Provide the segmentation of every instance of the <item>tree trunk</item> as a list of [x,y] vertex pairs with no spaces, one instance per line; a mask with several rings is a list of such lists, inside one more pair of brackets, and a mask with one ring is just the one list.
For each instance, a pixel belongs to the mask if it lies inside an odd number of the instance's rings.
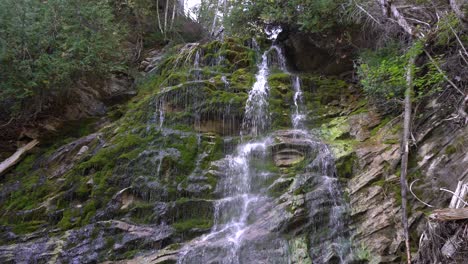
[[167,24],[168,14],[169,4],[169,0],[166,0],[165,12],[164,23],[164,36],[165,40],[167,37],[166,35],[167,31],[167,27],[168,23]]
[[405,239],[406,252],[407,256],[407,263],[411,264],[411,259],[409,237],[409,231],[407,212],[407,169],[408,165],[409,143],[411,116],[412,107],[411,104],[411,98],[413,91],[413,70],[415,62],[415,56],[413,55],[409,60],[406,79],[407,85],[405,93],[404,106],[404,115],[403,134],[401,148],[401,171],[400,182],[401,188],[402,206],[402,222]]
[[170,25],[169,30],[172,31],[174,23],[174,22],[176,15],[176,11],[178,7],[177,6],[178,1],[174,0],[174,3],[172,13],[171,21]]
[[161,33],[164,34],[163,28],[162,28],[160,16],[159,5],[159,0],[157,0],[156,3],[156,11],[157,15],[158,25],[159,28]]

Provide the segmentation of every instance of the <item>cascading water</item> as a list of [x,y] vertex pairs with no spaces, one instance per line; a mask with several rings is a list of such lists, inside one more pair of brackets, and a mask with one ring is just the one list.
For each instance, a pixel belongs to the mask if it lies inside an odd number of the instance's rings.
[[[224,176],[218,183],[216,191],[220,198],[214,204],[215,209],[214,224],[210,233],[191,243],[191,245],[183,250],[177,263],[214,263],[235,264],[242,263],[239,252],[242,246],[243,235],[249,227],[249,221],[259,216],[255,214],[259,206],[270,200],[261,187],[268,178],[268,172],[254,169],[252,165],[254,161],[263,163],[267,154],[268,146],[272,144],[272,138],[266,138],[240,144],[233,155],[229,155],[223,160]],[[267,83],[269,50],[263,53],[255,83],[249,93],[243,122],[241,135],[260,136],[268,127],[268,87]]]
[[[312,234],[310,238],[311,248],[311,254],[314,258],[314,263],[328,263],[333,257],[341,263],[345,263],[349,262],[350,241],[346,238],[345,217],[347,208],[342,196],[336,175],[336,169],[333,155],[327,146],[316,139],[305,129],[306,113],[301,86],[301,81],[299,76],[293,76],[292,83],[294,90],[293,103],[294,101],[294,111],[291,116],[291,120],[294,128],[300,136],[310,141],[313,145],[317,153],[315,159],[306,167],[306,171],[316,175],[315,184],[320,187],[316,193],[316,199],[312,199],[309,205],[310,212],[316,213],[321,206],[325,205],[329,208],[328,217],[328,222],[318,220],[311,223],[317,231],[325,226],[328,227],[328,232],[319,236]],[[314,215],[309,215],[313,219]]]
[[[300,77],[292,75],[292,85],[294,89],[294,110],[291,115],[293,130],[278,131],[269,136],[263,136],[269,127],[268,97],[269,93],[268,81],[270,52],[275,50],[277,55],[276,63],[279,69],[287,73],[285,59],[281,48],[274,46],[262,54],[255,83],[249,92],[241,132],[241,140],[251,136],[252,140],[240,144],[232,154],[217,162],[216,166],[221,171],[215,193],[213,225],[210,232],[189,242],[179,251],[178,264],[220,263],[224,264],[265,263],[346,263],[349,247],[344,236],[344,217],[345,207],[335,175],[334,159],[327,146],[312,136],[305,128],[306,113],[302,94]],[[308,249],[309,261],[295,260],[287,239],[283,238],[280,230],[285,229],[292,216],[288,214],[287,209],[268,193],[274,185],[283,182],[283,178],[262,167],[275,155],[289,155],[295,151],[302,152],[309,162],[305,167],[304,173],[295,175],[289,199],[293,199],[292,193],[297,186],[311,186],[313,190],[306,194],[307,221],[301,223],[309,231],[307,239],[310,245]],[[291,146],[297,146],[297,150],[290,150]],[[280,150],[273,154],[276,145]]]
[[267,112],[268,102],[268,86],[267,82],[268,70],[268,56],[269,50],[264,52],[262,56],[262,60],[259,66],[259,70],[256,76],[256,80],[252,88],[249,93],[248,98],[246,103],[246,107],[244,119],[242,127],[243,132],[241,133],[250,135],[257,136],[264,131],[268,127],[269,120]]
[[301,81],[299,77],[300,76],[296,76],[292,77],[292,85],[294,89],[294,94],[293,98],[294,104],[294,111],[292,115],[292,124],[294,129],[302,129],[304,124],[303,124],[306,118],[306,115],[304,110],[303,97],[301,87]]

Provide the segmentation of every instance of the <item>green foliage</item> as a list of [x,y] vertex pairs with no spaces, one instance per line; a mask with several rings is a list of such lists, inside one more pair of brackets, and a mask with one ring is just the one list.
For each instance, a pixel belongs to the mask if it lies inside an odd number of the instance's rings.
[[[383,100],[398,98],[403,98],[406,85],[406,75],[409,58],[421,54],[423,50],[422,40],[414,43],[412,47],[404,53],[397,43],[391,43],[380,49],[374,51],[368,50],[361,52],[357,72],[364,90],[368,96],[378,99]],[[444,79],[443,74],[439,72],[434,64],[430,61],[418,66],[414,66],[414,89],[416,94],[415,98],[418,99],[424,96],[432,94],[440,90],[440,86]]]
[[53,93],[62,92],[85,73],[92,73],[98,75],[105,74],[112,70],[121,69],[120,63],[121,57],[119,46],[124,35],[121,26],[115,22],[112,12],[106,1],[86,0],[51,0],[47,1],[29,0],[5,0],[0,3],[0,35],[4,44],[2,56],[0,58],[0,83],[2,88],[0,92],[0,103],[9,106],[10,113],[26,107],[26,103],[34,99],[35,107],[40,109],[43,102]]
[[31,233],[36,231],[40,228],[46,224],[46,222],[44,221],[29,221],[31,222],[19,223],[13,227],[13,232],[18,235],[19,235]]
[[405,89],[406,82],[405,77],[405,66],[407,61],[401,54],[399,46],[395,43],[391,43],[385,47],[375,51],[368,50],[361,53],[360,56],[360,64],[358,68],[358,74],[360,78],[360,81],[366,93],[371,96],[390,98],[402,95]]
[[461,23],[459,19],[455,14],[451,13],[449,15],[445,16],[443,16],[437,24],[437,28],[438,28],[436,36],[436,43],[439,45],[449,45],[451,41],[455,38],[455,33],[459,31],[462,27]]
[[343,23],[341,16],[345,10],[341,7],[347,2],[340,0],[336,1],[330,0],[294,0],[290,1],[270,0],[248,1],[250,0],[238,0],[233,2],[231,10],[225,20],[225,27],[229,32],[236,33],[241,33],[258,32],[258,28],[266,24],[286,24],[298,27],[300,30],[310,32],[319,32],[330,29]]

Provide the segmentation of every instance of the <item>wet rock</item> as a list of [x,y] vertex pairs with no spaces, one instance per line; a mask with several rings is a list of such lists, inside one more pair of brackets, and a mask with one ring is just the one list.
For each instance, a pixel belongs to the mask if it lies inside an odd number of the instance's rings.
[[[67,231],[64,235],[55,237],[45,237],[22,243],[6,246],[0,246],[0,259],[2,263],[32,263],[52,261],[54,263],[95,263],[107,258],[111,255],[118,255],[125,252],[130,248],[161,248],[165,246],[169,243],[173,230],[168,225],[152,226],[142,226],[131,224],[121,221],[111,220],[113,221],[101,222],[70,231]],[[112,240],[112,244],[108,243]]]
[[304,160],[304,154],[301,152],[297,150],[293,149],[284,148],[274,153],[274,161],[276,166],[281,167],[289,167],[299,163]]

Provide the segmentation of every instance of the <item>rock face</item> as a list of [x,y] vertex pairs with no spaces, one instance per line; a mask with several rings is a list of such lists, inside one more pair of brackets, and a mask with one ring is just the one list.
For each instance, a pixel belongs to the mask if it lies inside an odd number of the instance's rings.
[[[268,54],[271,64],[265,80],[268,85],[268,129],[260,139],[241,133],[246,102],[255,80],[257,53],[251,41],[227,39],[223,42],[187,45],[167,54],[153,52],[142,66],[148,73],[148,81],[141,85],[145,91],[128,102],[125,113],[118,120],[101,124],[96,132],[78,127],[67,136],[44,144],[0,180],[0,263],[219,263],[235,255],[241,263],[397,263],[401,262],[402,233],[399,224],[399,118],[381,115],[368,104],[357,88],[337,78],[301,73],[304,109],[307,117],[302,130],[291,129],[294,110],[293,78],[283,71],[274,54]],[[465,125],[441,121],[451,111],[436,101],[424,106],[423,116],[416,118],[414,126],[415,143],[410,156],[410,180],[421,179],[414,186],[414,191],[426,202],[441,206],[450,195],[436,191],[441,187],[453,188],[457,179],[467,178],[467,129]],[[423,206],[411,200],[411,237],[416,240],[424,226]],[[107,86],[110,94],[118,94],[123,83]],[[234,236],[235,224],[244,223],[241,234]],[[251,175],[248,182],[241,181],[246,174]],[[238,192],[244,187],[253,192]],[[245,208],[238,205],[247,200]],[[245,216],[241,222],[236,215]]]
[[15,142],[27,139],[39,139],[41,142],[62,133],[71,127],[77,124],[85,122],[84,120],[103,117],[108,111],[110,106],[123,102],[136,95],[136,91],[133,83],[133,79],[124,74],[115,74],[105,79],[80,80],[73,85],[66,96],[62,94],[58,95],[51,95],[50,101],[44,106],[44,110],[34,122],[25,122],[18,119],[18,123],[12,122],[10,126],[5,126],[0,133],[0,157],[7,157],[13,153],[16,149]]
[[[345,178],[351,207],[350,217],[355,241],[363,247],[357,251],[364,255],[368,255],[368,260],[372,263],[399,263],[403,238],[401,227],[399,175],[400,157],[399,140],[401,127],[399,118],[380,116],[375,109],[368,109],[362,102],[356,100],[354,89],[343,89],[340,94],[348,94],[346,101],[340,95],[333,99],[341,103],[325,107],[324,112],[335,112],[337,117],[326,115],[319,119],[321,123],[320,132],[334,151],[337,158],[337,167],[339,176]],[[466,179],[468,171],[461,164],[466,164],[468,157],[466,145],[467,139],[467,130],[466,125],[441,121],[456,110],[444,107],[436,101],[426,103],[422,114],[417,118],[413,129],[415,144],[410,153],[409,181],[419,180],[414,184],[413,189],[421,199],[437,207],[445,207],[450,195],[440,192],[439,188],[455,189],[458,179]],[[409,219],[412,239],[418,240],[427,220],[423,216],[423,211],[428,209],[410,195],[410,214]],[[328,94],[316,93],[320,97],[328,97]]]
[[173,231],[168,225],[154,226],[137,226],[121,221],[113,221],[99,222],[74,230],[68,231],[62,236],[49,238],[45,236],[41,238],[39,236],[26,238],[22,241],[13,245],[0,247],[0,261],[3,263],[29,263],[38,262],[61,263],[94,263],[110,254],[123,255],[127,252],[136,247],[140,248],[155,249],[164,247],[170,243]]

